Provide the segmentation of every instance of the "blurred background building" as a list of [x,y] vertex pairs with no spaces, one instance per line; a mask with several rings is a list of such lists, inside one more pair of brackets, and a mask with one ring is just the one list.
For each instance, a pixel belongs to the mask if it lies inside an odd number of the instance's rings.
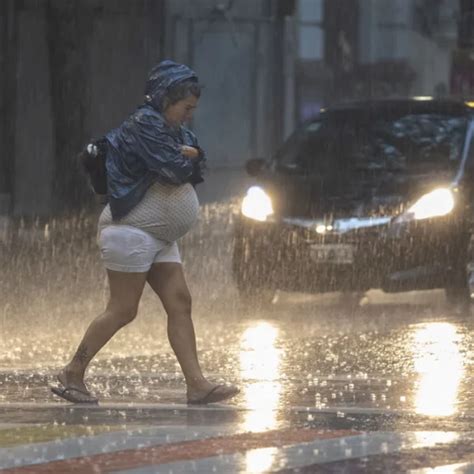
[[92,200],[74,160],[76,154],[90,137],[97,137],[116,125],[141,102],[147,71],[159,60],[169,58],[187,63],[196,70],[206,89],[192,125],[209,157],[208,181],[198,189],[202,200],[209,201],[225,198],[237,193],[244,177],[243,165],[248,158],[269,157],[299,122],[318,114],[320,107],[344,100],[413,95],[469,97],[474,94],[474,0],[1,0],[0,5],[0,215],[21,216],[50,215],[79,209]]

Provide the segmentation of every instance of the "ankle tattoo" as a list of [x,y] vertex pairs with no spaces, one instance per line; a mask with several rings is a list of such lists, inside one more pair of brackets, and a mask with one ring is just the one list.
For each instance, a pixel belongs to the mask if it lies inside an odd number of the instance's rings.
[[83,344],[80,344],[73,359],[77,362],[83,364],[87,363],[89,358],[87,346]]

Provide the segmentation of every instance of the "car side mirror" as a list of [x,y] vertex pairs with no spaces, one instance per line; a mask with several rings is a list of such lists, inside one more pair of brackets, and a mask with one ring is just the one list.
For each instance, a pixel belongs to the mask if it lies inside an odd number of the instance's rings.
[[251,176],[256,176],[260,174],[265,166],[266,163],[264,159],[260,158],[249,159],[245,164],[245,168],[247,173]]

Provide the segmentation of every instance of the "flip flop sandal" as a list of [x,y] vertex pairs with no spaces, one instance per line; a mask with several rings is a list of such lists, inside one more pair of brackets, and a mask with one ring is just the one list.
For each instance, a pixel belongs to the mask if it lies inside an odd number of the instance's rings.
[[188,400],[187,403],[192,405],[195,404],[204,404],[213,403],[225,400],[230,398],[234,396],[241,391],[235,387],[229,387],[229,390],[225,392],[219,392],[218,390],[221,388],[226,388],[227,386],[223,384],[219,384],[214,387],[204,396],[198,399]]
[[73,403],[82,404],[98,404],[98,399],[94,397],[87,392],[71,387],[50,387],[51,391],[56,395],[64,399]]

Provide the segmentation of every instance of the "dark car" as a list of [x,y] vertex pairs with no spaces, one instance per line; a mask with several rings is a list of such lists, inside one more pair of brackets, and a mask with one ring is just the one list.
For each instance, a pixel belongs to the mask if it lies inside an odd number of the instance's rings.
[[257,180],[244,197],[235,230],[233,261],[233,271],[240,292],[246,297],[267,295],[266,290],[317,292],[339,291],[360,293],[376,287],[388,292],[443,288],[451,302],[468,302],[474,290],[474,260],[471,239],[473,219],[474,159],[474,112],[469,103],[451,100],[404,99],[352,103],[322,110],[318,117],[300,126],[270,160],[255,159],[247,161],[247,172]]

